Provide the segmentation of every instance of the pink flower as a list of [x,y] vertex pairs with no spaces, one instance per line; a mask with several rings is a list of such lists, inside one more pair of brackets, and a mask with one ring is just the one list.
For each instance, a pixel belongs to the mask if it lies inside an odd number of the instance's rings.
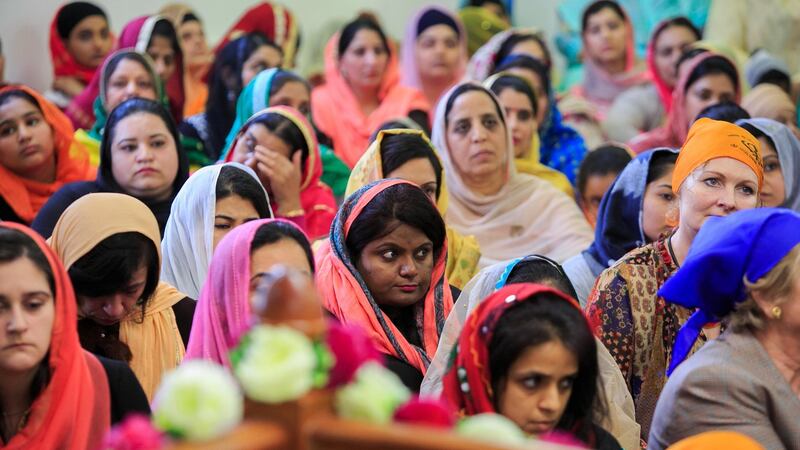
[[162,448],[165,443],[165,437],[161,432],[154,428],[151,422],[147,416],[139,414],[132,414],[111,429],[104,438],[101,448],[107,450],[156,450]]
[[361,365],[369,361],[375,361],[383,365],[383,359],[365,332],[358,326],[341,324],[337,322],[330,322],[326,337],[326,343],[335,359],[334,365],[329,374],[328,387],[337,387],[349,383]]
[[454,411],[442,399],[436,398],[424,398],[414,397],[395,411],[394,418],[396,422],[417,424],[443,428],[451,428],[455,425],[456,419]]

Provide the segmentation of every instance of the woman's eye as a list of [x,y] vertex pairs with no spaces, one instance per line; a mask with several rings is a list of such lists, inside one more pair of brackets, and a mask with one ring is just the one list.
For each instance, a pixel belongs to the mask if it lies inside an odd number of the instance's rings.
[[0,136],[6,137],[16,133],[17,129],[17,127],[13,125],[9,126],[8,126],[1,128],[0,129]]
[[40,123],[40,119],[37,117],[33,117],[31,118],[30,118],[26,121],[26,125],[30,127],[34,126]]
[[560,390],[567,390],[572,389],[574,383],[574,379],[572,378],[568,378],[560,381],[559,386]]
[[488,118],[484,119],[483,123],[484,125],[487,129],[492,129],[497,126],[498,122],[493,116],[492,118]]
[[527,121],[531,120],[533,116],[531,112],[529,111],[520,111],[518,114],[518,119],[521,121]]
[[166,145],[166,141],[164,140],[156,140],[152,142],[151,146],[155,148],[160,148]]
[[662,194],[660,194],[660,197],[664,200],[668,202],[672,202],[674,199],[674,194],[666,193]]
[[455,128],[455,132],[459,134],[464,134],[468,132],[469,126],[465,123],[461,123],[457,124]]
[[527,389],[532,390],[536,388],[537,388],[541,381],[539,376],[532,376],[522,380],[522,385]]
[[215,229],[223,230],[227,230],[231,228],[231,225],[226,223],[219,223],[214,225]]
[[135,151],[137,147],[134,145],[124,145],[120,147],[121,150],[125,152],[130,152],[128,153]]
[[767,172],[771,172],[776,170],[780,170],[781,168],[780,164],[777,162],[769,162],[771,163],[766,163],[764,166],[764,171]]
[[716,187],[720,185],[720,183],[719,179],[715,178],[711,177],[713,178],[708,178],[704,180],[704,183],[708,186],[712,187]]
[[755,195],[756,191],[752,187],[748,186],[741,186],[740,189],[742,193],[748,196]]
[[381,255],[384,259],[389,260],[391,260],[395,258],[397,254],[396,253],[394,250],[386,250],[388,251],[384,251]]
[[28,303],[27,302],[26,309],[34,311],[42,307],[44,303],[39,300],[35,300],[37,301],[32,301]]
[[429,249],[425,248],[421,249],[419,249],[416,253],[417,258],[422,259],[426,258],[429,252]]

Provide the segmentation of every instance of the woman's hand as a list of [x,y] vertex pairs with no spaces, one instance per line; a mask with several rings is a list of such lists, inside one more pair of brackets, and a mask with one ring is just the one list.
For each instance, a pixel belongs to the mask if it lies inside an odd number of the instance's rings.
[[268,187],[278,205],[277,215],[283,215],[288,212],[297,210],[302,208],[300,200],[300,188],[302,173],[302,152],[296,150],[290,160],[281,154],[260,145],[256,145],[253,154],[253,167],[264,185]]

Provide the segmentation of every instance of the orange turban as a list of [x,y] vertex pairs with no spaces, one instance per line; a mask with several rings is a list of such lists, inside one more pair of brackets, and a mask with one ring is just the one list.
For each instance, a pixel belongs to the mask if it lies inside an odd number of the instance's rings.
[[757,175],[759,188],[763,185],[763,164],[759,142],[751,133],[740,127],[728,122],[703,118],[694,122],[680,151],[673,174],[672,183],[672,189],[676,194],[687,176],[698,167],[713,159],[725,157],[731,158],[746,164]]
[[751,438],[741,433],[730,431],[709,431],[682,440],[670,446],[667,450],[764,450],[764,447]]

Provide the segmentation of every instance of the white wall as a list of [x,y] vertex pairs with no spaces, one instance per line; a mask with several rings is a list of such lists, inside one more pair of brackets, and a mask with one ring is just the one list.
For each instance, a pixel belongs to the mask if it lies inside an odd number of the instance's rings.
[[[49,27],[56,10],[64,2],[56,0],[0,0],[0,35],[6,60],[5,78],[9,81],[25,83],[39,90],[45,89],[51,84],[52,76],[48,42]],[[294,13],[299,20],[303,42],[308,43],[310,31],[316,30],[332,19],[349,20],[360,10],[369,9],[377,12],[388,33],[396,39],[402,39],[406,22],[415,10],[425,5],[435,3],[454,9],[460,0],[282,0]],[[231,24],[250,6],[257,3],[252,0],[187,0],[203,20],[210,45],[214,45]],[[558,0],[517,0],[515,7],[516,23],[521,26],[533,26],[544,30],[550,40],[556,28],[555,10]],[[130,20],[135,17],[156,12],[168,0],[92,0],[104,8],[110,19],[112,29],[116,34]],[[301,45],[301,56],[305,48]]]

